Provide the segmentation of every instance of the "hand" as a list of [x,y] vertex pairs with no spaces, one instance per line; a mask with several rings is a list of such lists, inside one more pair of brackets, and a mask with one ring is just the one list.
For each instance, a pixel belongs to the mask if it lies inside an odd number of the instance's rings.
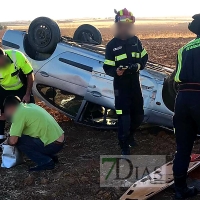
[[117,68],[117,70],[116,71],[118,76],[122,76],[125,70],[123,69]]
[[139,63],[135,63],[137,64],[132,64],[128,66],[128,70],[132,72],[138,72],[140,70],[141,66]]
[[30,95],[27,95],[27,94],[23,97],[22,102],[25,103],[29,103],[30,101]]

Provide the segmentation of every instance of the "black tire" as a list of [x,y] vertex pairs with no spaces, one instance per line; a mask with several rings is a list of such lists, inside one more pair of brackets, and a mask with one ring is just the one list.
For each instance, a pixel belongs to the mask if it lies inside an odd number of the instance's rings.
[[163,87],[162,95],[163,99],[163,101],[168,109],[172,111],[173,112],[174,112],[175,98],[176,100],[177,90],[178,86],[177,85],[174,80],[174,79],[176,72],[175,70],[170,76],[168,76],[164,82]]
[[[93,43],[93,45],[96,41],[97,44],[101,44],[102,42],[102,36],[100,32],[97,28],[93,26],[88,24],[84,24],[84,25],[79,26],[75,32],[73,38],[74,41],[86,43]],[[89,38],[85,38],[85,35],[86,33]]]
[[39,17],[32,21],[32,22],[29,27],[28,34],[28,39],[31,46],[34,49],[38,52],[43,53],[52,53],[55,49],[57,45],[57,44],[60,40],[61,36],[60,29],[57,23],[49,18],[45,17]]

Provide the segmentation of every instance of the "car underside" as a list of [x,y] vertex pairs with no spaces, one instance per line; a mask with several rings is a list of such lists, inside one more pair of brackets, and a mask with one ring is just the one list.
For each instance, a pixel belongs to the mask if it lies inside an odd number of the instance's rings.
[[[65,37],[60,35],[60,30],[56,22],[46,17],[42,17],[34,20],[31,24],[28,32],[9,30],[6,32],[2,40],[3,48],[9,48],[21,51],[25,54],[34,68],[35,78],[33,89],[33,94],[48,105],[57,109],[78,123],[99,128],[117,128],[117,117],[115,113],[113,86],[113,78],[105,74],[102,67],[104,60],[105,46],[101,45],[102,39],[100,31],[89,24],[81,25],[76,31],[73,38]],[[177,88],[177,86],[173,80],[174,74],[173,70],[165,66],[155,63],[149,61],[145,69],[140,72],[141,87],[143,92],[145,116],[144,123],[162,126],[171,128],[174,104]]]

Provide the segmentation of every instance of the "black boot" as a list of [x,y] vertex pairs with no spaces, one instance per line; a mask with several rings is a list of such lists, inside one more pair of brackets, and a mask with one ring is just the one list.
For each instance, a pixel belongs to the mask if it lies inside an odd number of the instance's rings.
[[174,199],[176,200],[181,199],[185,199],[196,196],[198,193],[197,189],[194,187],[188,187],[186,181],[187,175],[183,175],[185,176],[175,177],[174,176],[175,190],[175,194]]
[[53,160],[51,160],[51,161],[45,164],[36,166],[34,167],[29,168],[29,172],[38,171],[51,170],[55,168],[55,164]]
[[51,156],[50,156],[55,164],[58,164],[59,162],[58,156],[57,155],[53,155]]
[[130,150],[129,145],[127,141],[120,141],[119,144],[121,148],[121,155],[130,155]]
[[138,145],[136,141],[135,140],[134,135],[135,137],[135,133],[139,127],[142,123],[144,118],[144,115],[143,114],[139,115],[135,115],[133,112],[131,116],[131,120],[130,133],[128,137],[129,143],[130,148],[131,147],[134,147]]
[[136,147],[138,145],[136,141],[135,142],[134,133],[130,133],[129,137],[128,138],[129,147],[132,148]]

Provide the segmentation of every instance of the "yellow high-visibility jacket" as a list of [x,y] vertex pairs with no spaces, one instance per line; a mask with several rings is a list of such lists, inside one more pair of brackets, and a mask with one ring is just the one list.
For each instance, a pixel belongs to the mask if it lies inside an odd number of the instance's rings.
[[26,75],[27,75],[33,72],[33,69],[30,63],[27,59],[24,54],[18,51],[14,50],[5,50],[5,53],[9,58],[11,60],[11,64],[8,65],[8,66],[1,68],[0,69],[0,86],[6,90],[16,90],[20,89],[23,85],[23,84],[19,76],[20,70]]

